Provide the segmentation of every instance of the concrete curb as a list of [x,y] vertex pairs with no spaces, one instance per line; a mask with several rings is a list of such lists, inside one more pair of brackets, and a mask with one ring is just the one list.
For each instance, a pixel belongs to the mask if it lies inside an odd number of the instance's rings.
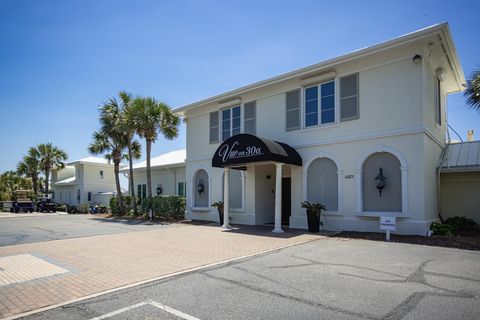
[[82,297],[57,304],[30,311],[0,319],[1,320],[12,320],[21,318],[67,305],[83,301],[107,294],[127,289],[157,281],[190,273],[200,270],[219,266],[223,264],[228,264],[240,260],[257,256],[263,255],[284,249],[319,240],[324,239],[324,237],[315,238],[266,250],[238,257],[216,262],[192,268],[172,273],[146,280],[141,281],[118,287]]

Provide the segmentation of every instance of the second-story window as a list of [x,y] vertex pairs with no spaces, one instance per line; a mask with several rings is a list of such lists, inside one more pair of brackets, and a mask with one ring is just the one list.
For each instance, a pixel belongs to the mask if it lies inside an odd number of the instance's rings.
[[230,108],[222,110],[222,139],[223,141],[234,135],[239,134],[241,129],[241,111],[240,106]]
[[330,81],[314,86],[305,88],[305,127],[315,126],[321,124],[326,124],[335,122],[335,81]]
[[104,178],[104,172],[105,171],[101,170],[99,172],[99,177],[102,181]]

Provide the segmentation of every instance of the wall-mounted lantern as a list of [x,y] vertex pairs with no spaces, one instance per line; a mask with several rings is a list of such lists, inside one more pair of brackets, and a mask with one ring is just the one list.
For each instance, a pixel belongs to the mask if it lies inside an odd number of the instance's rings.
[[162,185],[160,184],[159,184],[156,189],[156,193],[157,195],[161,195],[163,191]]
[[377,188],[379,192],[379,196],[381,197],[382,191],[385,187],[385,181],[386,179],[384,175],[383,174],[383,169],[381,168],[379,168],[379,174],[375,177],[376,187]]
[[197,191],[199,194],[200,195],[204,192],[204,188],[203,179],[200,179],[196,187],[197,187]]

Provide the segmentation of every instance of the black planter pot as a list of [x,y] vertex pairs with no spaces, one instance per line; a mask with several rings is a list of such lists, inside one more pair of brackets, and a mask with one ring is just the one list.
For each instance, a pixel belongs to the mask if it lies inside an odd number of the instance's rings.
[[223,226],[224,222],[224,214],[223,209],[218,208],[219,219],[220,225],[221,226]]
[[320,218],[320,212],[315,210],[307,210],[307,217],[308,227],[308,231],[313,233],[317,233],[319,232]]

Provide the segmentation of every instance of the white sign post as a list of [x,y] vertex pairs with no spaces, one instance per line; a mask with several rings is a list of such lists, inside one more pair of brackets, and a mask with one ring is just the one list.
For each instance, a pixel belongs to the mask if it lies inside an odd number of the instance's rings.
[[396,218],[394,217],[380,217],[380,230],[385,230],[386,232],[386,240],[389,241],[390,241],[390,231],[396,231]]

